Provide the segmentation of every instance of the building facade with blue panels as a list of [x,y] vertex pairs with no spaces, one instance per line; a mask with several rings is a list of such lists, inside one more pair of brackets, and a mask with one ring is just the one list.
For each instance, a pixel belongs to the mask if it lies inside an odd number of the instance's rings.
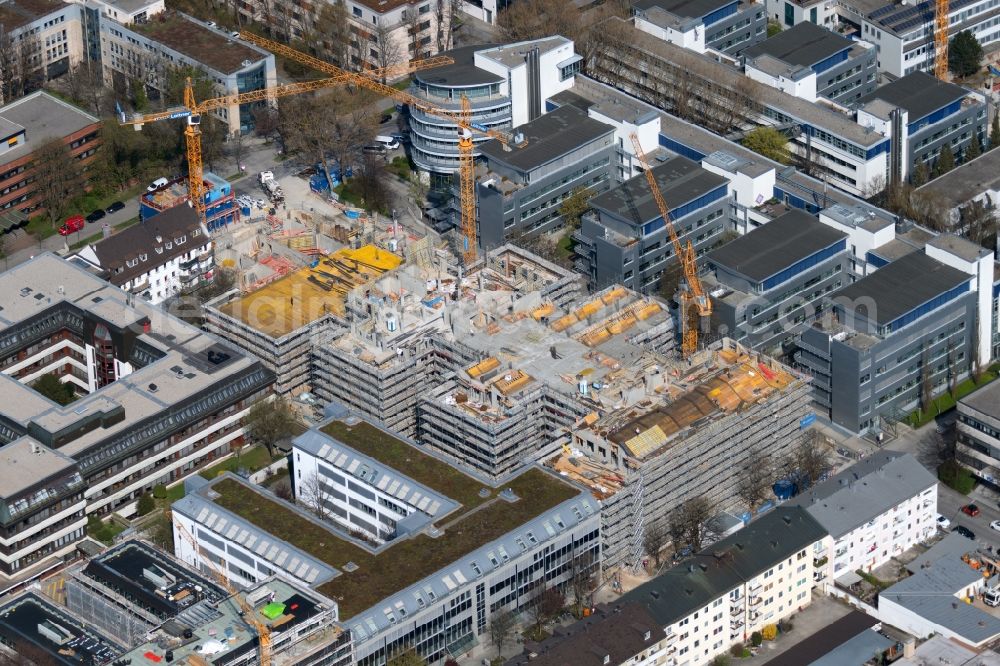
[[691,31],[703,31],[705,47],[734,55],[746,48],[766,38],[766,19],[763,5],[756,3],[746,3],[724,0],[637,0],[632,7],[633,14],[638,18],[661,27],[669,25],[672,30],[687,33]]

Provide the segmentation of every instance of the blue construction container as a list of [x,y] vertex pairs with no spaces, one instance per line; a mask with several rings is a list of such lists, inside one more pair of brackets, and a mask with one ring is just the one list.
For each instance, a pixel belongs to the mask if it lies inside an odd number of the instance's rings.
[[783,479],[776,482],[772,487],[773,492],[778,499],[782,501],[787,500],[794,496],[795,492],[795,485],[791,480]]

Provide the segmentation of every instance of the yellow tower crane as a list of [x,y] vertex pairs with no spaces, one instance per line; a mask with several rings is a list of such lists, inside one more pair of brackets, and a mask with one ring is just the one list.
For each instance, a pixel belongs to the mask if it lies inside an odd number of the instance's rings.
[[948,69],[949,29],[949,0],[935,0],[935,27],[934,34],[935,56],[935,76],[940,80],[946,80]]
[[658,209],[663,219],[673,245],[675,254],[682,267],[686,284],[686,290],[682,292],[680,306],[680,323],[682,330],[682,355],[688,359],[697,349],[700,323],[710,317],[712,310],[711,300],[705,294],[698,275],[697,256],[692,243],[688,240],[686,247],[682,244],[670,219],[670,212],[656,181],[636,133],[632,133],[630,137],[634,148],[635,154],[641,165]]
[[[230,581],[227,574],[213,561],[207,557],[202,559],[207,562],[212,573],[236,601],[242,612],[242,618],[258,637],[259,648],[258,653],[258,666],[271,666],[271,642],[270,627],[255,616],[254,610],[246,600],[243,595]],[[192,548],[194,553],[199,553],[199,548],[197,542],[187,529],[180,522],[172,521],[177,532]]]
[[[223,96],[198,102],[195,97],[191,79],[186,79],[183,105],[159,112],[147,114],[137,114],[128,119],[123,113],[120,118],[122,124],[133,125],[137,131],[146,123],[169,119],[187,118],[187,125],[185,129],[186,155],[188,166],[188,180],[189,198],[203,220],[205,211],[200,121],[203,113],[228,106],[263,101],[272,101],[276,98],[324,89],[334,86],[366,80],[367,76],[379,76],[394,77],[402,74],[452,63],[452,58],[441,56],[422,60],[412,61],[400,66],[366,71],[364,75],[338,70],[329,78],[318,80],[275,86],[248,92]],[[302,58],[317,60],[305,54],[283,47]]]
[[[467,97],[462,96],[460,110],[441,109],[425,100],[377,81],[373,77],[382,76],[381,70],[367,70],[361,74],[348,72],[336,66],[303,53],[284,45],[250,33],[241,33],[242,39],[279,55],[296,60],[321,72],[336,77],[346,77],[348,82],[382,94],[432,117],[448,120],[459,127],[460,200],[462,216],[463,250],[463,264],[468,265],[475,261],[477,254],[477,230],[474,174],[473,133],[484,135],[497,140],[506,148],[513,146],[522,147],[527,143],[524,137],[510,132],[488,128],[471,120],[471,105]],[[436,65],[422,65],[419,69],[425,69]],[[437,59],[431,59],[420,63],[432,62]]]

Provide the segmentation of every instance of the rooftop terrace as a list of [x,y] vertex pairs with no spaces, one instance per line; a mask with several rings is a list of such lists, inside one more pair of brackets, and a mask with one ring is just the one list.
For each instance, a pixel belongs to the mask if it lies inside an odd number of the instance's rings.
[[367,245],[355,250],[344,248],[320,259],[316,267],[304,267],[241,297],[219,306],[218,311],[238,319],[270,337],[281,337],[327,314],[343,315],[346,296],[350,290],[370,282],[387,271],[397,268],[402,262],[401,257],[372,245]]
[[245,62],[255,63],[267,57],[266,53],[251,46],[220,31],[214,30],[183,14],[171,12],[164,12],[154,15],[147,23],[131,25],[130,28],[178,52],[223,74],[232,74],[246,67]]
[[[395,541],[376,551],[342,537],[333,525],[328,529],[281,502],[232,477],[225,478],[209,486],[219,495],[213,502],[272,535],[339,570],[339,575],[319,586],[318,590],[338,602],[342,621],[351,618],[391,595],[420,581],[468,554],[579,494],[579,490],[536,467],[505,483],[517,499],[512,502],[493,489],[488,489],[487,497],[481,497],[482,484],[393,436],[364,422],[353,425],[335,421],[324,427],[323,431],[344,443],[463,504],[439,525],[436,537],[423,533]],[[345,566],[352,562],[357,568],[349,572]]]

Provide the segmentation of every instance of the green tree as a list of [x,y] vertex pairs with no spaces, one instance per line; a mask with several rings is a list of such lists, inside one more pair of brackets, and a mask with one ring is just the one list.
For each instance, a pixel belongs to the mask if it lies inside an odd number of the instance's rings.
[[589,208],[589,201],[593,194],[593,190],[583,187],[578,187],[572,191],[572,193],[564,199],[559,208],[559,213],[563,218],[565,227],[571,231],[575,230],[579,227],[582,216]]
[[980,68],[983,57],[983,49],[974,35],[968,29],[960,32],[952,39],[948,49],[948,62],[949,70],[959,77],[965,77],[976,73]]
[[971,140],[965,150],[963,156],[963,163],[966,163],[980,156],[982,152],[978,133],[974,133]]
[[759,127],[752,130],[744,137],[742,144],[747,148],[779,163],[786,164],[790,162],[790,155],[787,147],[788,139],[784,134],[771,127]]
[[915,187],[919,187],[924,184],[929,180],[929,174],[927,166],[923,160],[919,160],[916,167],[913,170],[910,176],[911,183]]
[[55,228],[69,210],[71,200],[82,193],[83,187],[82,171],[80,162],[73,158],[68,146],[59,137],[54,137],[43,143],[34,153],[32,160],[35,184],[35,193],[52,227]]
[[945,143],[941,148],[939,156],[935,164],[934,171],[934,176],[937,177],[947,173],[955,167],[955,161],[954,154],[949,144]]
[[245,418],[245,424],[246,432],[252,440],[264,444],[273,457],[275,444],[296,434],[301,431],[301,427],[287,399],[276,395],[272,400],[262,400],[253,405]]
[[31,385],[34,390],[60,405],[66,405],[74,401],[76,397],[72,387],[65,383],[61,382],[57,375],[53,374],[45,374]]
[[989,145],[990,149],[1000,146],[1000,114],[995,114],[992,120],[989,138]]
[[769,38],[774,36],[782,32],[782,26],[778,21],[774,20],[769,20],[767,24],[767,37]]
[[131,79],[130,86],[132,93],[132,100],[134,108],[138,112],[143,112],[147,109],[149,101],[144,83],[138,79]]
[[155,501],[152,495],[148,493],[145,493],[138,498],[136,511],[138,516],[144,516],[155,510]]
[[153,497],[157,499],[166,499],[168,495],[168,490],[165,484],[157,484],[153,489]]

